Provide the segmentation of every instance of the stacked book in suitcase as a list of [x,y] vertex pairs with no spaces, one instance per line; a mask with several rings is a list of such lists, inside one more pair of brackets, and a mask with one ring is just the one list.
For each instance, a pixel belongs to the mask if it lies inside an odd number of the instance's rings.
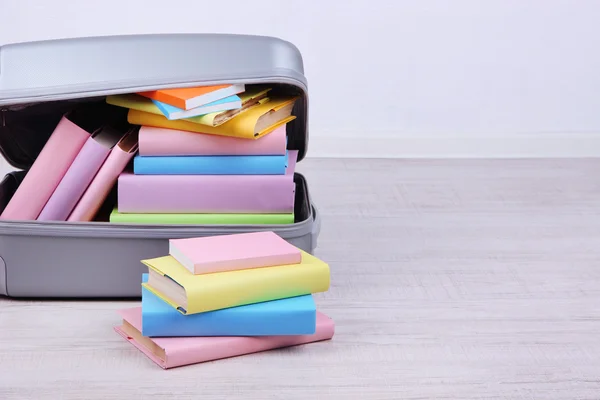
[[[0,150],[5,159],[15,170],[5,175],[0,184],[0,213],[5,209],[48,140],[58,121],[78,105],[103,107],[108,97],[165,89],[217,85],[267,85],[274,94],[296,97],[292,112],[295,119],[285,124],[287,151],[296,153],[298,163],[305,157],[308,139],[308,95],[301,54],[292,44],[276,38],[240,35],[200,34],[177,35],[132,35],[53,40],[0,46]],[[140,276],[146,270],[140,259],[160,256],[168,250],[168,239],[272,230],[294,245],[310,253],[314,251],[320,229],[320,220],[316,207],[312,204],[306,180],[299,172],[293,172],[294,195],[293,220],[285,224],[175,224],[115,223],[99,217],[89,221],[77,221],[28,218],[0,218],[0,295],[16,297],[82,297],[95,298],[118,297],[141,297]],[[101,207],[110,211],[118,200],[118,185],[117,182]]]

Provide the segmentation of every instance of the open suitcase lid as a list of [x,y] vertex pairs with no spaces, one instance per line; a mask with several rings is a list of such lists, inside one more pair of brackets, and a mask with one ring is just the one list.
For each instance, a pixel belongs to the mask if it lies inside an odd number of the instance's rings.
[[162,88],[207,85],[222,83],[268,83],[277,84],[300,95],[292,113],[298,117],[288,124],[288,148],[299,150],[298,162],[306,155],[308,140],[308,95],[301,54],[293,44],[277,38],[258,36],[219,34],[149,34],[62,39],[12,44],[0,46],[0,150],[8,162],[18,168],[27,169],[39,153],[62,115],[73,107],[73,101],[115,94],[130,93]]

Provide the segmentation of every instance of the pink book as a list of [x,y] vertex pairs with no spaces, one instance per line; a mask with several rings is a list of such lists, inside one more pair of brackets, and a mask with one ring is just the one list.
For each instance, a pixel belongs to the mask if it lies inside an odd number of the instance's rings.
[[1,219],[24,220],[36,220],[38,216],[92,132],[88,132],[69,119],[69,115],[65,115],[59,122],[45,145],[27,173],[24,179],[0,216]]
[[65,221],[92,180],[104,162],[112,148],[125,132],[114,127],[107,126],[88,138],[43,209],[37,219],[43,221]]
[[138,127],[133,128],[113,147],[108,156],[68,217],[67,221],[92,221],[117,181],[119,175],[125,168],[137,151],[138,135]]
[[116,332],[126,339],[160,367],[166,369],[255,353],[275,349],[305,344],[332,339],[335,332],[335,326],[334,321],[324,314],[317,311],[316,320],[316,330],[314,334],[306,335],[243,337],[171,337],[153,338],[141,336],[142,316],[141,306],[118,311],[123,319],[122,325],[114,328]]
[[293,179],[297,155],[297,150],[289,150],[288,155],[288,166],[284,175],[135,175],[130,172],[124,172],[118,178],[118,213],[125,213],[289,213],[294,211],[294,202],[295,184]]
[[168,156],[201,155],[284,155],[286,151],[286,126],[282,125],[268,135],[256,140],[252,140],[184,131],[146,126],[141,126],[139,134],[139,155],[144,156]]
[[169,254],[193,274],[202,274],[283,265],[302,263],[301,251],[272,231],[235,234],[177,239],[169,239]]

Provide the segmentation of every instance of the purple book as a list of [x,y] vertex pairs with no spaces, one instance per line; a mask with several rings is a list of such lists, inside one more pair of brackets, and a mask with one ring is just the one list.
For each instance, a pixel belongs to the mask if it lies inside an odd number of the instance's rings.
[[288,213],[293,212],[295,187],[294,172],[298,152],[291,149],[288,153],[288,166],[284,175],[135,175],[130,172],[124,172],[118,177],[118,213]]
[[106,126],[93,136],[88,138],[47,202],[36,220],[45,221],[66,221],[72,211],[90,183],[108,156],[111,150],[124,133],[112,127]]

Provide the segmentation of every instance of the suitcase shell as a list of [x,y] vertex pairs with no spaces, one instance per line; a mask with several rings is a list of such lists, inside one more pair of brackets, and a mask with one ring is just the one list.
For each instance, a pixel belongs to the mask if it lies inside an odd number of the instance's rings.
[[[4,208],[51,132],[38,133],[24,128],[9,130],[11,118],[25,120],[28,112],[32,114],[31,122],[39,113],[50,112],[59,113],[73,101],[100,101],[108,94],[129,93],[162,88],[231,83],[267,83],[279,90],[292,91],[300,96],[292,113],[298,117],[287,125],[288,148],[299,150],[298,162],[305,157],[308,141],[308,95],[301,54],[291,43],[272,37],[218,34],[168,34],[164,35],[130,35],[51,40],[0,46],[0,152],[11,165],[23,171],[9,172],[0,183],[0,211]],[[168,239],[270,230],[307,252],[314,253],[320,229],[319,213],[311,200],[306,179],[296,171],[294,178],[296,185],[295,224],[284,225],[134,225],[93,222],[0,221],[0,295],[15,297],[58,298],[90,298],[141,297],[141,274],[147,270],[139,260],[168,254]]]

